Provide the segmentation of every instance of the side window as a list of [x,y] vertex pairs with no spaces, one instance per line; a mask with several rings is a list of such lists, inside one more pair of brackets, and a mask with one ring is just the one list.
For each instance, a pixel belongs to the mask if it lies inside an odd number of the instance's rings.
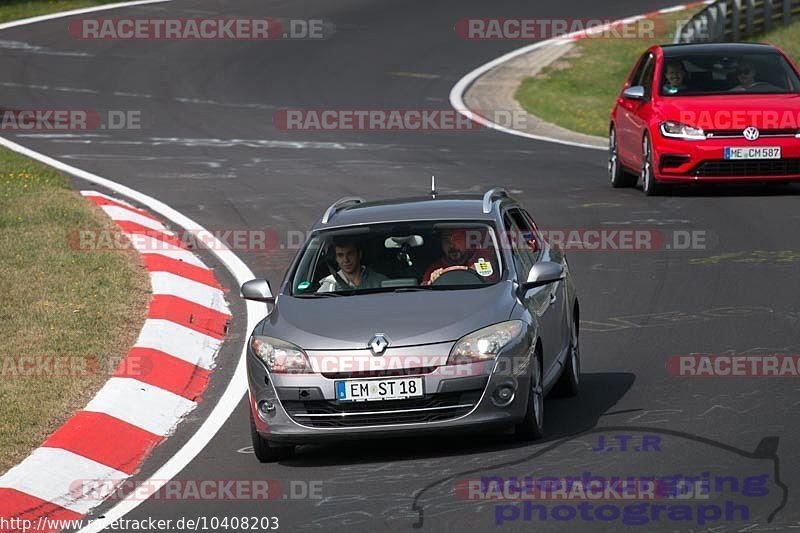
[[630,86],[634,86],[638,85],[647,62],[650,56],[650,53],[646,53],[641,56],[638,62],[633,73],[630,78]]
[[652,55],[648,60],[642,75],[639,85],[643,86],[645,90],[645,99],[650,99],[652,95],[653,82],[655,66],[655,60]]
[[508,239],[511,244],[517,274],[519,279],[525,279],[528,273],[537,260],[538,253],[537,249],[538,245],[534,231],[529,225],[522,212],[517,209],[511,209],[504,216],[504,224]]
[[531,228],[534,238],[531,246],[537,257],[538,262],[538,257],[541,253],[546,243],[543,234],[533,220],[532,216],[525,210],[521,210],[527,225]]

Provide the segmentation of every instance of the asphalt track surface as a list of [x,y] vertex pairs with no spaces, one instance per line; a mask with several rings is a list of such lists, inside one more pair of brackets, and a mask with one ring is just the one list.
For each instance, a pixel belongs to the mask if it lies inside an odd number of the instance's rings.
[[[583,391],[577,399],[548,399],[545,410],[547,439],[522,446],[506,435],[365,441],[340,445],[301,447],[293,460],[261,466],[251,454],[245,401],[202,453],[178,476],[183,480],[277,480],[286,495],[306,482],[320,489],[322,499],[282,497],[272,501],[180,501],[149,499],[125,518],[278,516],[282,529],[340,531],[395,530],[495,530],[498,513],[514,513],[495,502],[461,501],[453,491],[459,480],[484,476],[663,475],[708,473],[740,478],[768,473],[768,495],[733,495],[751,511],[746,521],[699,524],[694,517],[677,521],[661,516],[638,530],[719,531],[782,529],[800,521],[797,389],[795,379],[684,379],[671,377],[664,368],[667,357],[693,353],[800,353],[800,319],[796,280],[800,270],[798,187],[725,186],[678,190],[674,196],[647,198],[638,190],[612,190],[606,177],[605,153],[518,138],[490,130],[453,132],[283,132],[273,127],[272,116],[280,108],[363,109],[449,109],[448,94],[454,83],[473,68],[525,43],[462,41],[453,32],[454,21],[468,17],[622,17],[669,6],[671,2],[565,0],[545,3],[464,0],[429,2],[357,0],[291,2],[182,0],[116,11],[107,16],[268,17],[326,20],[336,31],[326,40],[257,42],[78,41],[69,36],[64,19],[4,31],[1,39],[37,45],[39,50],[5,49],[0,57],[0,99],[3,107],[140,110],[143,129],[99,132],[97,137],[10,136],[16,142],[160,199],[210,229],[274,229],[284,242],[288,231],[304,231],[336,197],[355,194],[375,199],[426,193],[432,173],[446,192],[482,192],[497,183],[513,189],[543,228],[625,228],[706,232],[706,250],[574,251],[569,254],[582,305]],[[244,332],[239,319],[204,407],[146,465],[143,478],[171,454],[202,418],[229,377]],[[521,514],[499,527],[504,530],[620,530],[620,521],[582,518],[525,521]],[[661,451],[593,451],[600,435],[658,435]],[[252,270],[278,284],[283,272],[280,254],[239,253]],[[233,286],[230,296],[235,314],[243,311]],[[689,501],[693,510],[705,502]]]

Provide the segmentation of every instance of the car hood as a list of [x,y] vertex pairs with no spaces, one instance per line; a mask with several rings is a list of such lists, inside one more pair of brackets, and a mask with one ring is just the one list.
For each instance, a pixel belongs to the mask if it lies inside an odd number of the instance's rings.
[[747,95],[736,95],[694,96],[663,98],[656,109],[660,119],[680,122],[707,130],[743,129],[750,126],[754,126],[760,129],[800,129],[800,94],[757,94]]
[[454,341],[473,331],[508,319],[515,302],[512,282],[505,281],[479,289],[370,294],[314,299],[295,298],[288,296],[279,296],[275,311],[261,324],[261,333],[291,342],[307,350],[342,350],[365,349],[376,332],[385,334],[392,348]]

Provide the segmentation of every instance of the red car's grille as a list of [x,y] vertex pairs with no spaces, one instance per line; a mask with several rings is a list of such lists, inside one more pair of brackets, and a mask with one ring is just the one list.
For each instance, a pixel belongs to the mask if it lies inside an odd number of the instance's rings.
[[[797,128],[790,128],[788,129],[764,129],[760,130],[760,137],[793,137],[800,132]],[[739,129],[730,129],[726,130],[712,130],[706,131],[707,135],[714,138],[744,138],[743,130]]]
[[742,177],[755,176],[793,176],[800,175],[800,158],[793,159],[767,160],[711,160],[700,163],[693,169],[692,174],[701,177]]

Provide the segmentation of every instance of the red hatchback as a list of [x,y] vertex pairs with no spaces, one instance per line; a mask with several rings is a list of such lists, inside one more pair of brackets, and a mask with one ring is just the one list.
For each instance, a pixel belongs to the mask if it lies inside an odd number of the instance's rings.
[[609,174],[613,187],[634,187],[641,176],[645,194],[652,195],[663,192],[669,183],[752,181],[800,181],[800,79],[797,68],[788,56],[776,47],[758,44],[694,44],[686,45],[654,46],[645,52],[631,72],[612,113],[609,134]]

